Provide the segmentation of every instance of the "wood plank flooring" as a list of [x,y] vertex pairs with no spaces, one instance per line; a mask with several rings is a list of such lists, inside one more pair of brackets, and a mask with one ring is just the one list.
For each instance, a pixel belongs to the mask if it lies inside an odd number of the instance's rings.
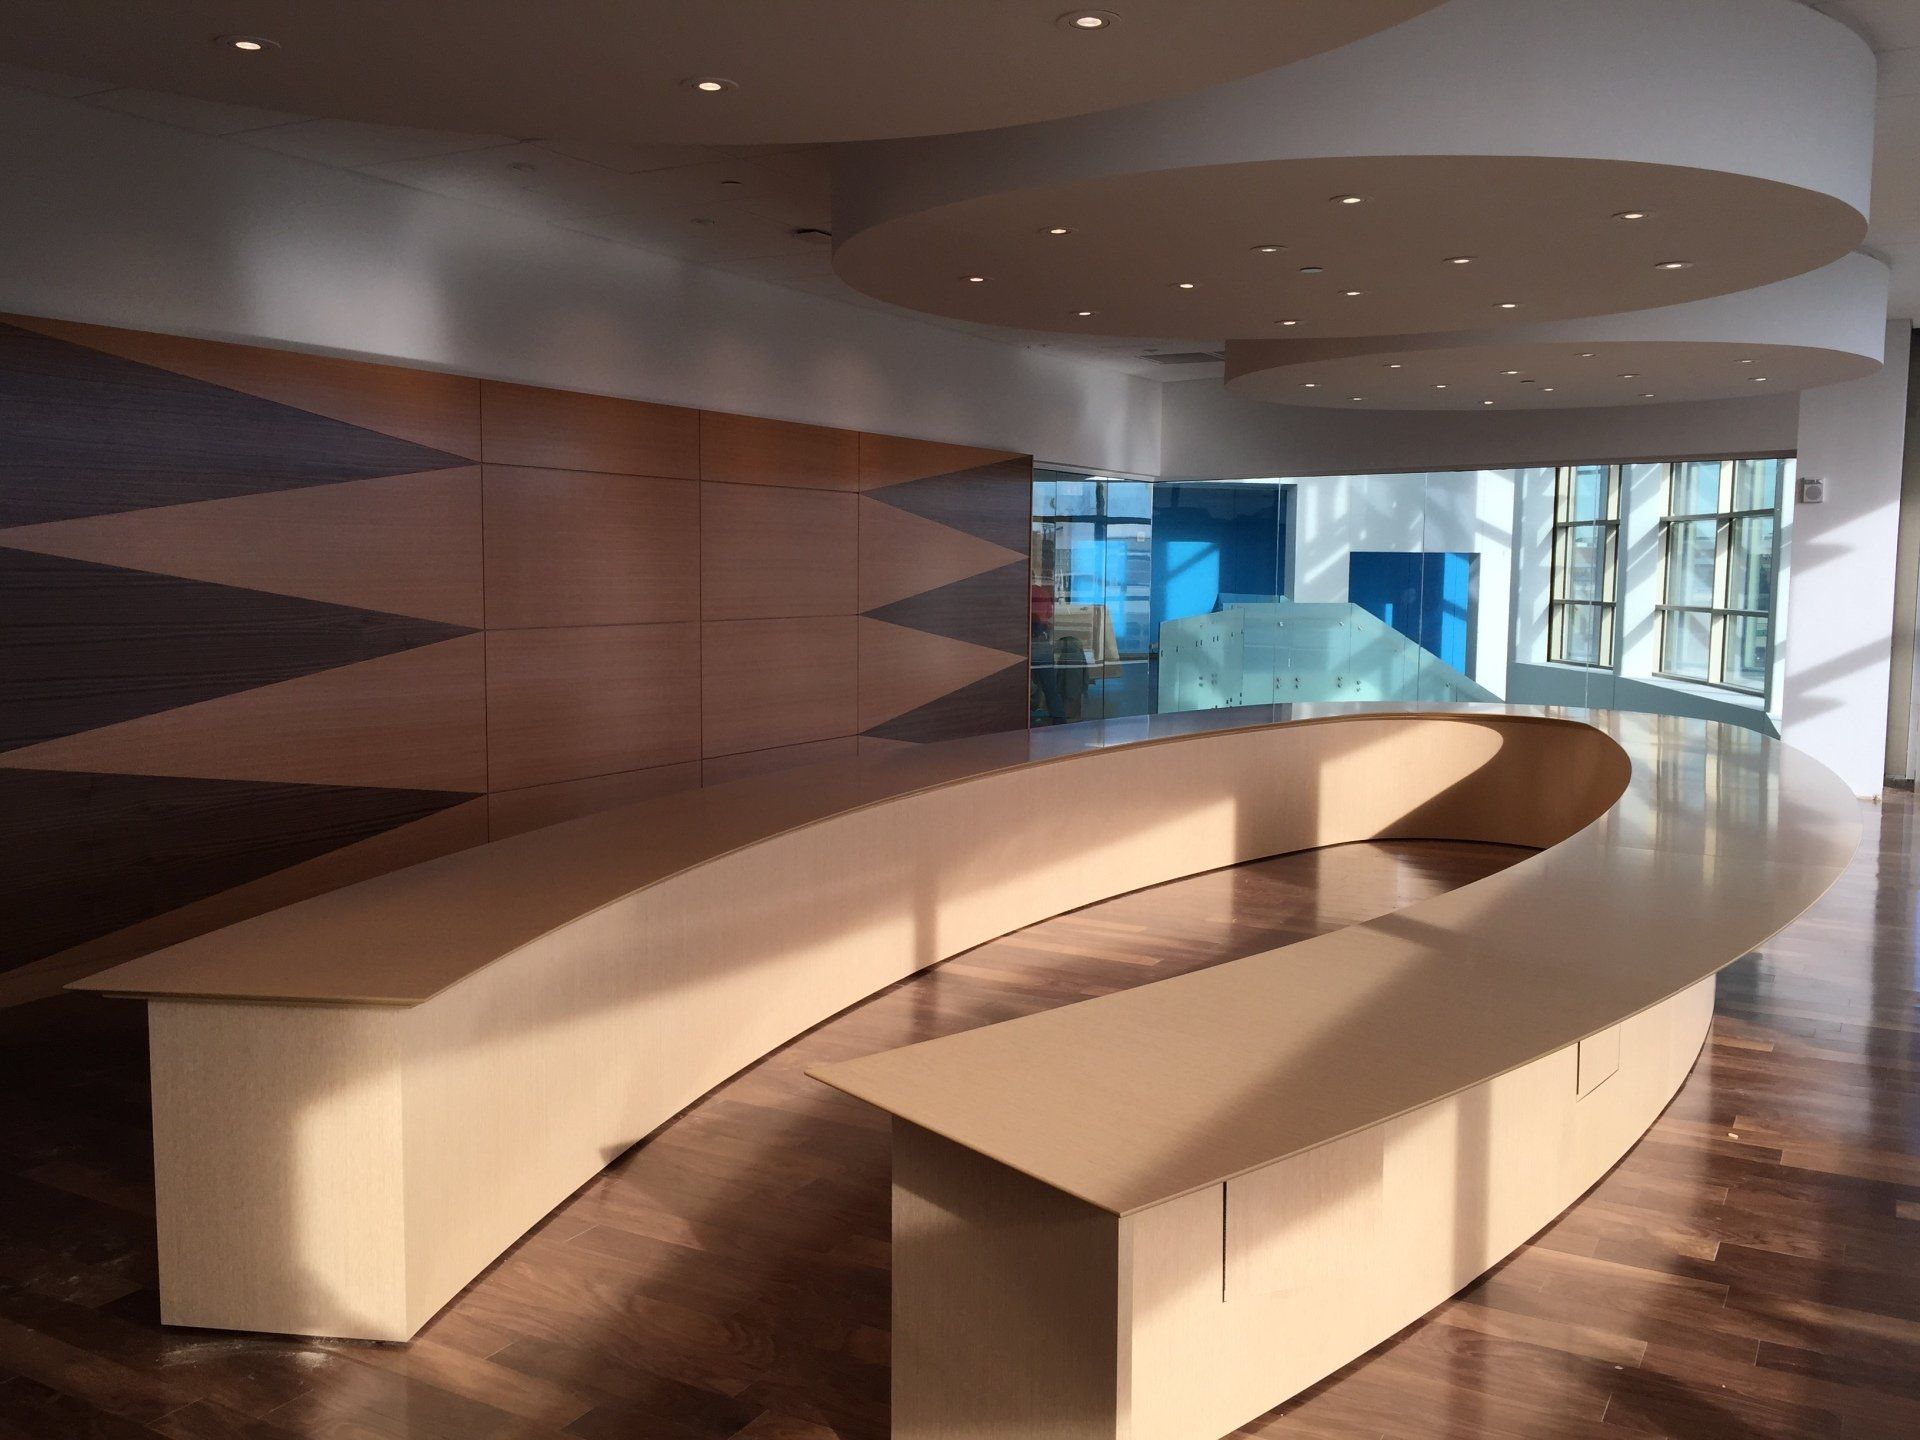
[[[883,1118],[803,1077],[804,1066],[1047,1008],[1335,929],[1502,868],[1523,852],[1476,845],[1364,845],[1260,863],[1120,898],[984,946],[845,1014],[723,1087],[588,1185],[444,1311],[410,1348],[163,1330],[156,1321],[144,1035],[138,1007],[76,996],[0,1012],[0,1437],[189,1440],[600,1440],[880,1440],[888,1425],[888,1154]],[[1470,1291],[1241,1435],[1319,1440],[1414,1440],[1429,1437],[1920,1437],[1920,1075],[1916,1075],[1915,1004],[1920,811],[1904,796],[1873,812],[1862,857],[1816,911],[1722,977],[1713,1042],[1677,1101],[1621,1166],[1535,1241]]]

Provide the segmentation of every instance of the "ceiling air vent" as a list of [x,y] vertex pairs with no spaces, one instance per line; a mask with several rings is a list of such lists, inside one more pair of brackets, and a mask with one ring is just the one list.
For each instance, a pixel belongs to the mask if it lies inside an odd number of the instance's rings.
[[1185,352],[1146,352],[1140,358],[1159,364],[1170,365],[1188,365],[1214,363],[1224,361],[1225,352],[1209,352],[1187,351]]

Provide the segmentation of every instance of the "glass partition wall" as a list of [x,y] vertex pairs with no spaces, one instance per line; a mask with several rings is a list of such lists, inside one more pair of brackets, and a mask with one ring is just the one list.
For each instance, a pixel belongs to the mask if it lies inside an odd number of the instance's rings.
[[1031,723],[1041,725],[1246,704],[1491,701],[1605,707],[1707,715],[1775,732],[1773,669],[1789,550],[1792,460],[1769,457],[1645,464],[1589,464],[1505,470],[1160,482],[1056,470],[1036,471],[1032,528]]

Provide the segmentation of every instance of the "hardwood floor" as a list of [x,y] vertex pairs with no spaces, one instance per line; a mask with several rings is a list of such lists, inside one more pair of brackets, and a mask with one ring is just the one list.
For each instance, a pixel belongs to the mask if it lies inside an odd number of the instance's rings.
[[[888,1148],[883,1117],[803,1077],[804,1066],[1043,1009],[1331,930],[1497,870],[1524,853],[1485,845],[1364,845],[1265,862],[1120,898],[981,947],[838,1018],[721,1088],[584,1188],[403,1348],[163,1330],[156,1322],[143,1030],[138,1006],[71,997],[0,1012],[0,1436],[179,1440],[518,1440],[558,1436],[690,1440],[877,1440],[887,1432]],[[1914,1043],[1920,810],[1902,796],[1871,812],[1862,856],[1819,908],[1721,978],[1713,1042],[1680,1097],[1618,1169],[1493,1276],[1241,1435],[1316,1440],[1413,1440],[1417,1437],[1883,1437],[1920,1435],[1920,1087]]]

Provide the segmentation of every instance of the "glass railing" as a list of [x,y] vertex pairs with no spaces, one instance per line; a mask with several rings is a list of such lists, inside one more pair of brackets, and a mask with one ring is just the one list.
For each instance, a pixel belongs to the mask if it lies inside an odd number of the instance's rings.
[[1164,622],[1160,632],[1158,709],[1164,713],[1275,703],[1400,701],[1495,701],[1499,696],[1356,604],[1283,601],[1229,606],[1215,613]]

